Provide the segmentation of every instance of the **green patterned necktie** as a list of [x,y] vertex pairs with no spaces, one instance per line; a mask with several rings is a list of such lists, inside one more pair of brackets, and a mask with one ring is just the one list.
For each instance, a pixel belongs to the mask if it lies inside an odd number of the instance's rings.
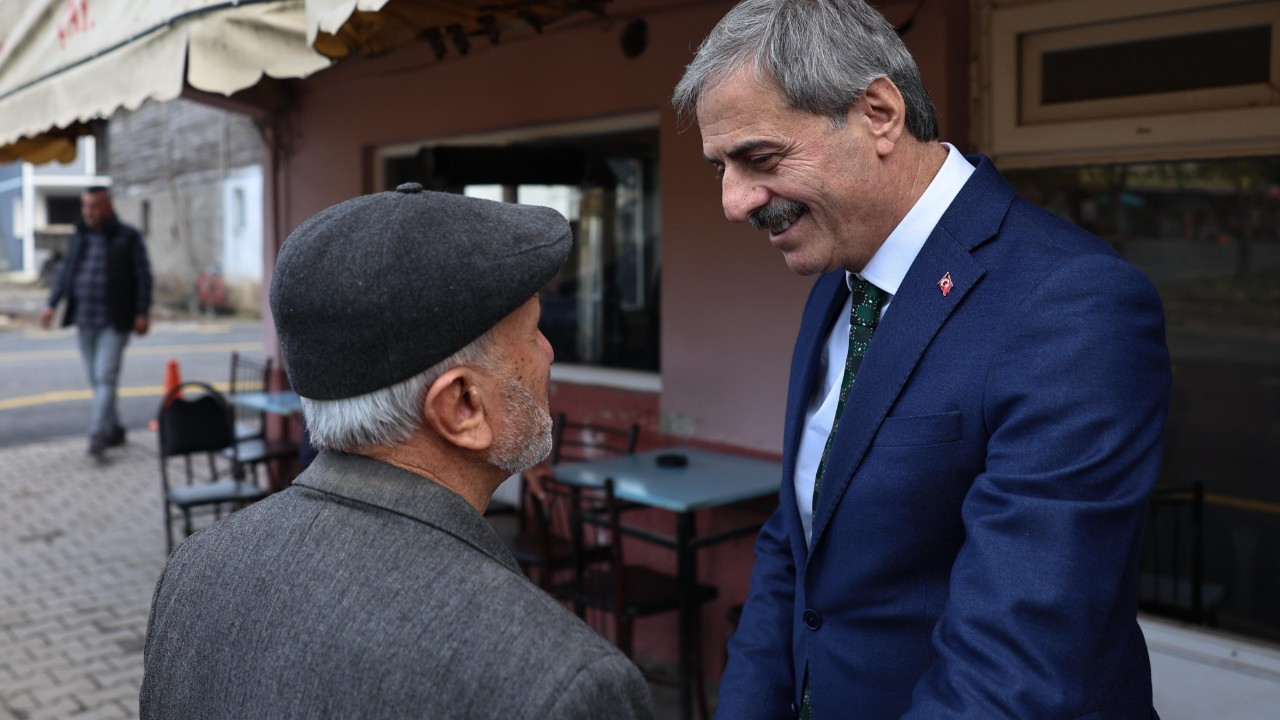
[[[879,319],[880,309],[886,296],[885,292],[855,274],[852,278],[852,306],[850,317],[849,348],[834,418],[815,477],[812,501],[812,508],[816,518],[820,487],[828,456],[850,391]],[[810,693],[806,671],[805,681],[799,718],[803,720],[811,720]]]
[[816,513],[822,479],[832,443],[850,391],[879,319],[880,309],[886,296],[885,292],[855,274],[853,280],[848,353],[832,426],[824,447],[821,460],[815,475],[812,509]]

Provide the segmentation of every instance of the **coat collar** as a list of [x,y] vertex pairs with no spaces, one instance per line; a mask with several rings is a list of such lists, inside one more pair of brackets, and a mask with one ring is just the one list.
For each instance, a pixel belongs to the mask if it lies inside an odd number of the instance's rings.
[[[1015,195],[986,157],[973,156],[968,159],[976,165],[972,176],[941,218],[916,257],[876,331],[847,402],[826,462],[822,491],[813,521],[811,548],[816,548],[826,527],[879,428],[938,330],[986,273],[971,251],[996,235]],[[815,371],[806,372],[798,407],[802,423],[805,401],[812,392]],[[839,294],[839,284],[820,282],[818,288],[829,294]],[[946,275],[953,285],[944,295],[938,283]],[[819,307],[836,302],[833,297],[819,297]],[[810,355],[816,355],[821,348],[809,348]],[[829,328],[832,317],[822,326]]]
[[122,225],[117,216],[113,215],[105,221],[100,231],[95,231],[84,223],[83,218],[79,218],[74,221],[74,226],[80,234],[84,234],[92,232],[99,232],[104,236],[109,238],[115,236],[120,230]]
[[322,452],[293,484],[350,501],[373,506],[423,523],[455,537],[517,573],[521,572],[514,558],[498,536],[476,510],[454,492],[426,478],[371,458],[344,453]]

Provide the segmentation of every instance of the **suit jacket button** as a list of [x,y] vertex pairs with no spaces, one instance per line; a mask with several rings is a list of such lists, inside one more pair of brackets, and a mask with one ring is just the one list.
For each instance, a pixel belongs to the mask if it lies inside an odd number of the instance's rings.
[[816,611],[812,609],[806,609],[801,616],[805,626],[810,630],[816,630],[820,627],[822,620],[820,614]]

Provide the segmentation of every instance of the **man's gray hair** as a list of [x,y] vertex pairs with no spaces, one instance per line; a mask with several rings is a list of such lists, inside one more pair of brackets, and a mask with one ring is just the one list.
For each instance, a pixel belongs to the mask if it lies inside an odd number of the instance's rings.
[[700,96],[740,68],[750,67],[759,80],[775,82],[791,107],[831,118],[835,127],[844,126],[848,112],[875,79],[883,76],[891,80],[902,94],[906,106],[905,123],[908,132],[920,141],[934,140],[939,135],[935,109],[921,79],[917,65],[891,24],[862,0],[745,0],[731,9],[704,40],[676,88],[672,102],[683,124],[695,121]]
[[492,328],[486,333],[422,373],[394,385],[361,395],[334,400],[301,399],[311,443],[318,449],[347,452],[374,445],[392,446],[405,442],[421,427],[423,406],[428,388],[445,372],[462,365],[471,365],[492,370],[500,363]]

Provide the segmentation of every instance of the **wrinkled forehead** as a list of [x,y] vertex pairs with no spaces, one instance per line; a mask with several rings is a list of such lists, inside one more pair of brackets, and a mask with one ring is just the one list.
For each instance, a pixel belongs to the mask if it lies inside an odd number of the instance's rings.
[[796,112],[775,84],[767,80],[762,80],[749,71],[744,70],[727,77],[699,97],[695,119],[705,141],[710,136],[724,137],[743,133],[752,134],[767,127],[778,128],[792,123]]

